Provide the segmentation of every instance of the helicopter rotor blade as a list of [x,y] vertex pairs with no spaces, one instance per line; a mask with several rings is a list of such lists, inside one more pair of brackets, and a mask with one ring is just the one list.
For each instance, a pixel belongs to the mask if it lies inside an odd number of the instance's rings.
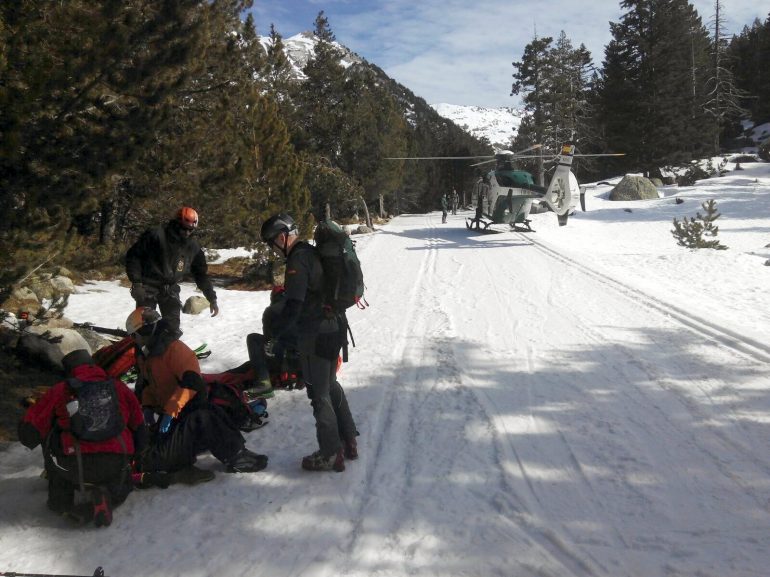
[[470,165],[472,167],[478,166],[494,162],[497,160],[494,158],[491,159],[482,161],[482,162],[475,163]]
[[627,154],[623,153],[600,153],[596,154],[575,154],[572,156],[577,157],[615,157],[624,156]]
[[519,155],[523,153],[542,148],[542,144],[534,144],[528,148],[522,150],[515,153],[514,154],[518,156]]
[[480,159],[494,159],[494,157],[489,155],[482,156],[450,156],[428,157],[385,157],[384,160],[457,160]]

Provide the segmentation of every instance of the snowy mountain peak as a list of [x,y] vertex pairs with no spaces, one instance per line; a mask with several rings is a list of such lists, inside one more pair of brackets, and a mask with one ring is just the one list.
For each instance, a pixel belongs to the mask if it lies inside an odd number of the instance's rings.
[[[292,66],[296,79],[304,79],[303,69],[314,52],[315,45],[317,41],[315,35],[309,31],[304,31],[286,39],[282,39],[284,46],[284,51]],[[334,41],[333,45],[343,53],[341,64],[346,68],[354,64],[364,62],[362,58],[343,45]],[[269,36],[260,37],[260,41],[265,49],[269,46],[271,41]]]
[[504,148],[509,147],[511,140],[515,135],[521,123],[522,114],[520,110],[510,107],[490,108],[456,105],[444,103],[430,105],[441,116],[453,122],[477,138],[486,138],[493,145]]

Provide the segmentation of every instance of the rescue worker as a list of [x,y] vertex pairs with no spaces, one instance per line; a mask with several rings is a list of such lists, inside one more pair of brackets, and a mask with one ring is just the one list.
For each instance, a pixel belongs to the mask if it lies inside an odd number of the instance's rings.
[[448,203],[446,194],[442,194],[440,202],[441,202],[442,214],[442,223],[446,223],[447,221]]
[[[109,378],[102,368],[95,364],[87,350],[80,349],[65,355],[62,361],[66,374],[70,379],[57,383],[29,407],[18,427],[18,439],[31,450],[42,444],[48,487],[48,508],[82,523],[92,521],[97,526],[109,526],[112,521],[112,509],[124,501],[132,489],[130,462],[135,453],[141,453],[147,442],[147,433],[140,406],[133,392],[121,380]],[[99,429],[95,429],[91,417],[82,417],[88,412],[87,403],[93,411],[96,406]],[[89,397],[83,390],[91,383],[96,383],[95,397]],[[110,403],[107,411],[103,410],[105,397],[117,399],[116,406]],[[100,436],[103,440],[84,440]],[[96,403],[87,402],[88,398],[97,399]],[[79,418],[81,427],[76,424]]]
[[180,322],[181,303],[179,283],[187,273],[191,273],[196,284],[210,304],[211,316],[216,316],[219,311],[216,293],[208,276],[208,270],[204,253],[196,240],[192,238],[199,221],[197,212],[193,208],[184,206],[177,211],[176,216],[164,225],[146,230],[128,251],[126,257],[126,272],[132,284],[131,295],[134,299],[137,307],[159,308],[169,327],[181,337]]
[[283,308],[271,322],[275,332],[272,339],[266,343],[265,352],[268,357],[280,357],[290,345],[291,339],[295,337],[302,375],[313,410],[319,449],[301,460],[302,469],[313,471],[345,471],[345,459],[353,460],[358,457],[356,437],[358,433],[343,389],[336,378],[336,364],[345,336],[339,320],[323,305],[323,270],[320,258],[312,245],[299,240],[297,225],[290,215],[278,214],[265,221],[261,229],[261,240],[286,258],[285,288]]
[[456,216],[459,203],[459,196],[455,188],[452,190],[451,199],[451,206],[452,214]]
[[132,312],[126,320],[126,332],[133,336],[137,346],[137,368],[140,376],[134,391],[141,400],[145,418],[153,434],[152,441],[141,462],[143,471],[188,472],[188,480],[176,479],[190,484],[214,478],[212,472],[193,467],[198,455],[207,450],[226,466],[227,472],[256,472],[266,468],[268,456],[253,453],[247,449],[242,435],[219,406],[208,402],[207,387],[201,375],[198,359],[193,351],[173,334],[164,318],[151,308],[143,307]]

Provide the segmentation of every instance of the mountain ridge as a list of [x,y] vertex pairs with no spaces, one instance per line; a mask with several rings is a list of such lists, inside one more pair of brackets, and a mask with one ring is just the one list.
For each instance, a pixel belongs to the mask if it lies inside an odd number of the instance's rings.
[[[485,139],[492,145],[498,148],[508,148],[521,122],[522,112],[512,107],[492,108],[444,103],[428,104],[439,116],[452,122],[476,139]],[[305,79],[302,70],[313,52],[315,41],[313,33],[309,31],[304,31],[282,40],[285,53],[292,66],[294,76],[298,79]],[[382,74],[386,74],[375,64],[370,63],[344,45],[334,42],[335,46],[343,53],[341,64],[346,67],[356,64],[366,64],[378,68]],[[263,36],[259,40],[266,49],[269,45],[270,38]]]

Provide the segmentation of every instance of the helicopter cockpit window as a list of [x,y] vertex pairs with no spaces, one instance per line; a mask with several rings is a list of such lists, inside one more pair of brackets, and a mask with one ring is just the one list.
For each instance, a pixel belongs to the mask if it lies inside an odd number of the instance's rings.
[[522,171],[494,171],[495,178],[499,186],[504,187],[524,187],[526,188],[534,184],[532,177],[528,172]]

